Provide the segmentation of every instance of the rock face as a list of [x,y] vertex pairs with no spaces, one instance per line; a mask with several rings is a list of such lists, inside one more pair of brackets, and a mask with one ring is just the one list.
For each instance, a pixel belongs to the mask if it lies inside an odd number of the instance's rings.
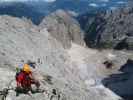
[[[133,9],[131,7],[128,7],[124,8],[118,9],[114,11],[109,11],[103,12],[99,14],[97,14],[93,21],[90,21],[89,22],[90,18],[88,20],[85,27],[84,26],[86,33],[87,31],[86,37],[85,35],[85,40],[88,46],[91,45],[93,47],[102,47],[107,48],[124,49],[128,49],[132,50],[133,48],[133,28],[132,26],[133,22],[132,18],[133,14]],[[89,23],[90,22],[92,23]]]
[[[63,55],[62,55],[64,51],[60,50],[62,49],[62,46],[56,40],[49,36],[49,34],[45,29],[40,32],[38,30],[36,26],[32,25],[32,24],[16,18],[12,18],[7,16],[2,16],[1,18],[0,16],[1,23],[0,30],[0,36],[1,40],[0,45],[0,53],[1,51],[0,58],[1,59],[0,66],[1,74],[2,74],[1,78],[1,82],[0,87],[1,89],[8,86],[5,86],[11,81],[9,80],[13,80],[15,81],[14,76],[15,78],[15,71],[14,73],[15,67],[20,61],[22,59],[26,61],[28,59],[35,60],[36,62],[38,58],[39,59],[41,60],[41,63],[38,63],[38,72],[45,73],[45,74],[49,73],[49,75],[56,72],[56,73],[61,72],[59,70],[55,70],[57,66],[60,67],[58,66],[62,67],[61,70],[65,64],[63,63],[65,60],[65,58],[63,59]],[[6,98],[9,98],[11,100],[21,100],[24,98],[28,100],[33,99],[30,97],[21,95],[18,97],[15,96],[14,92],[11,91],[11,95],[9,92],[9,96]],[[36,94],[35,99],[38,100],[40,99],[41,100],[44,98],[44,95],[40,94]],[[47,83],[48,82],[44,81],[46,88],[45,87],[43,88],[48,89],[50,88]],[[61,74],[61,73],[56,76],[55,77],[63,76]],[[9,71],[9,75],[5,72]],[[45,97],[46,100],[48,100],[49,99]],[[58,62],[59,59],[61,59],[63,60],[61,60]],[[14,82],[13,87],[15,83],[15,82]],[[57,61],[58,63],[58,64],[56,63]],[[9,69],[10,71],[7,70]],[[42,72],[45,71],[47,72]],[[53,87],[54,89],[54,84]],[[50,91],[52,88],[51,86],[51,88]],[[51,69],[50,67],[51,65]]]
[[[64,49],[61,43],[49,33],[45,27],[41,29],[33,24],[29,21],[7,16],[0,16],[0,77],[0,92],[4,88],[11,87],[16,88],[15,75],[15,69],[17,65],[22,63],[21,60],[24,60],[25,62],[30,59],[31,60],[36,61],[37,65],[37,77],[41,84],[41,89],[45,89],[46,92],[42,93],[37,93],[29,95],[23,93],[16,97],[16,92],[12,90],[8,92],[6,96],[6,100],[24,100],[22,99],[29,100],[89,100],[118,100],[123,99],[118,95],[113,92],[104,86],[101,82],[107,76],[112,74],[117,73],[121,66],[126,63],[127,59],[132,58],[132,52],[127,53],[122,51],[113,51],[107,50],[99,52],[99,51],[83,47],[83,46],[73,43],[71,43],[71,49]],[[114,65],[111,69],[107,69],[103,64],[104,61],[109,59],[113,61]],[[3,95],[0,95],[1,100],[3,100]]]
[[84,33],[83,32],[80,28],[80,26],[76,20],[71,17],[68,13],[62,10],[57,10],[57,11],[51,14],[46,17],[45,18],[40,25],[41,29],[46,28],[47,28],[48,31],[51,35],[52,36],[58,40],[60,42],[61,42],[64,48],[70,48],[71,46],[71,42],[72,42],[83,45],[84,44],[83,37]]

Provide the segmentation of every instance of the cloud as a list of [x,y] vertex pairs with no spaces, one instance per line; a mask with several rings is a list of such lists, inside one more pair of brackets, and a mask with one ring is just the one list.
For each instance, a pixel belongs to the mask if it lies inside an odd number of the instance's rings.
[[43,0],[46,2],[53,2],[57,0],[55,0]]
[[95,3],[90,3],[89,6],[93,7],[97,7],[99,6]]
[[127,2],[122,1],[118,1],[117,4],[125,4]]
[[102,2],[109,2],[111,0],[99,0]]

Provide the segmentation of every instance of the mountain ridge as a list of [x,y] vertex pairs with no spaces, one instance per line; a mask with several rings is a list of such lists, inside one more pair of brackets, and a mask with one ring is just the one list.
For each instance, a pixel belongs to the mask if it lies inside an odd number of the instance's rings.
[[[127,7],[125,8],[121,8],[114,11],[106,11],[96,14],[90,18],[85,15],[87,19],[85,19],[84,24],[85,26],[83,27],[86,32],[85,40],[87,44],[93,47],[97,47],[99,48],[101,47],[106,48],[123,49],[128,49],[132,50],[133,49],[132,46],[133,42],[132,41],[132,18],[131,20],[132,14],[132,7]],[[82,23],[80,24],[84,25]],[[80,18],[82,19],[82,17]],[[82,20],[80,21],[82,22]]]

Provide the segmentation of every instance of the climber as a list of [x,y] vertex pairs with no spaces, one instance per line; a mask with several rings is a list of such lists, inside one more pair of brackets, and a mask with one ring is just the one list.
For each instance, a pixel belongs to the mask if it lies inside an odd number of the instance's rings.
[[[20,64],[17,66],[16,71],[19,72],[22,70],[25,63],[25,61],[23,60],[21,60]],[[30,67],[35,69],[36,67],[36,62],[34,62],[30,60],[28,60],[26,64],[28,64]]]
[[36,63],[30,60],[27,61],[27,63],[24,63],[24,60],[21,60],[21,62],[16,68],[16,78],[18,76],[21,71],[22,71],[25,64],[29,65],[30,68],[34,68],[31,70],[35,69]]
[[40,85],[39,81],[35,80],[32,74],[32,71],[30,67],[29,63],[28,63],[24,64],[24,65],[21,71],[17,74],[16,75],[17,88],[22,89],[28,92],[28,91],[32,90],[31,85],[34,84],[36,84],[34,85],[38,88],[36,89],[39,89]]

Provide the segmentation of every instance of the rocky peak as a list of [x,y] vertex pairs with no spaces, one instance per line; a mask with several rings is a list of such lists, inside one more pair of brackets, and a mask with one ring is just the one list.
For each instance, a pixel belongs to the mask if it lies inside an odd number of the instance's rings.
[[70,48],[71,46],[71,42],[74,42],[78,44],[83,45],[84,43],[83,38],[83,34],[84,34],[80,27],[79,23],[73,18],[70,15],[70,14],[62,10],[57,10],[57,11],[45,17],[41,24],[40,23],[40,28],[43,29],[43,28],[47,28],[47,29],[51,35],[52,36],[62,43],[63,47],[66,48]]

